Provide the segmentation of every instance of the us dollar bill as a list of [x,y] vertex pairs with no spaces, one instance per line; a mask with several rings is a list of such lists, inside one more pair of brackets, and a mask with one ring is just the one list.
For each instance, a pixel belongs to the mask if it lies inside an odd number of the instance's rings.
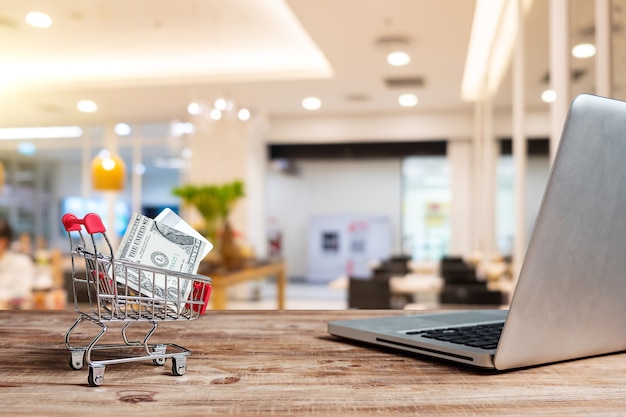
[[[179,312],[183,309],[192,290],[193,284],[192,280],[179,278],[175,272],[195,274],[203,257],[207,242],[143,215],[134,213],[117,250],[116,259],[127,262],[116,264],[115,271],[116,282],[131,288],[147,298],[164,300],[167,306]],[[155,273],[146,268],[142,269],[141,265],[154,266],[171,270],[172,274]],[[137,264],[137,267],[127,267],[128,263]]]
[[208,240],[187,223],[179,216],[175,212],[168,208],[165,208],[156,216],[154,220],[160,223],[164,224],[189,235],[193,236],[198,239],[205,242],[204,253],[203,251],[202,258],[203,258],[212,250],[213,246]]

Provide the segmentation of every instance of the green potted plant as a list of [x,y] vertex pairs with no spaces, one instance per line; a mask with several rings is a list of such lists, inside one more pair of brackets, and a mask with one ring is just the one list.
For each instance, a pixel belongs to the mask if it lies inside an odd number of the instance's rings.
[[236,268],[241,261],[241,257],[234,241],[234,235],[228,219],[230,213],[238,200],[245,196],[244,183],[240,179],[221,184],[205,184],[201,185],[187,184],[173,189],[173,194],[181,198],[184,203],[194,206],[203,218],[205,228],[204,233],[208,240],[214,244],[216,253],[220,254],[218,262],[228,268]]

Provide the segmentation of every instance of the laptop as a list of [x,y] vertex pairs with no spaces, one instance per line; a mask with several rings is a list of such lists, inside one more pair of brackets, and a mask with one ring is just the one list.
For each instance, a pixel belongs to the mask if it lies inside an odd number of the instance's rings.
[[507,370],[626,351],[626,102],[590,95],[580,95],[571,104],[543,198],[509,310],[475,310],[429,313],[336,321],[328,322],[328,333],[340,337],[483,368]]

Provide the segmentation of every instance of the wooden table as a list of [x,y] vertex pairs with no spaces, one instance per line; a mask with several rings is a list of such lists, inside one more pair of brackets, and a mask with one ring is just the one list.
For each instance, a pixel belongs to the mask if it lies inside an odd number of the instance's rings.
[[[626,355],[618,354],[504,373],[494,373],[461,368],[417,356],[342,342],[326,334],[327,320],[402,313],[389,311],[211,311],[196,321],[161,323],[151,340],[177,343],[192,350],[187,362],[187,372],[181,376],[172,376],[169,365],[158,367],[149,362],[127,363],[107,366],[103,386],[88,387],[86,368],[76,371],[69,369],[69,354],[63,343],[64,333],[77,316],[72,312],[22,312],[0,311],[0,350],[3,356],[0,366],[0,416],[87,416],[91,415],[132,416],[200,416],[215,415],[338,416],[455,415],[507,416],[514,415],[605,416],[626,414]],[[113,322],[109,328],[120,328]]]
[[222,274],[216,273],[210,273],[209,275],[212,280],[212,292],[210,298],[213,309],[218,310],[223,310],[227,308],[228,292],[228,288],[237,284],[262,278],[269,276],[275,276],[277,288],[277,308],[282,311],[285,307],[285,288],[287,283],[285,264],[281,261],[276,261],[248,267]]

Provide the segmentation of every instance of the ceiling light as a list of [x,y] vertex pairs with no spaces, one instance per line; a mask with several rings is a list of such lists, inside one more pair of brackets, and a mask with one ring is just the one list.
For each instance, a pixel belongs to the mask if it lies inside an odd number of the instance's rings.
[[127,136],[131,134],[132,131],[131,126],[125,123],[117,123],[114,128],[115,133],[119,136]]
[[556,93],[553,89],[549,89],[544,91],[543,90],[541,97],[542,101],[543,101],[547,103],[551,103],[555,101],[557,97]]
[[406,65],[410,62],[410,58],[409,54],[403,51],[393,51],[387,55],[387,61],[390,65],[395,66],[402,66]]
[[321,106],[321,101],[319,98],[315,97],[307,97],[302,101],[302,105],[304,109],[311,110],[316,110],[320,108]]
[[139,163],[134,166],[134,173],[141,176],[142,175],[144,175],[146,171],[146,168],[144,164]]
[[250,112],[248,109],[244,108],[243,108],[238,111],[238,118],[243,121],[245,121],[249,119],[250,117]]
[[187,107],[187,110],[189,114],[194,115],[198,115],[202,113],[202,109],[199,103],[195,102],[191,102]]
[[[515,12],[516,2],[507,1],[477,0],[463,78],[461,93],[462,99],[466,101],[475,101],[487,94],[492,94],[497,90],[504,75],[508,68],[512,51],[518,31],[518,23]],[[534,0],[522,0],[522,13],[527,13]]]
[[119,191],[123,189],[125,176],[125,165],[123,160],[118,155],[112,154],[106,150],[102,150],[92,161],[92,186],[94,190],[109,191]]
[[30,25],[34,27],[41,28],[46,28],[50,27],[52,23],[52,19],[47,14],[40,12],[29,12],[26,16],[25,21]]
[[407,51],[410,44],[409,40],[406,36],[398,35],[394,35],[390,36],[382,36],[376,40],[376,45],[384,50],[387,55],[387,63],[393,66],[403,66],[408,64],[411,59]]
[[572,55],[576,58],[583,59],[593,57],[596,53],[596,48],[593,44],[585,43],[575,45],[572,50]]
[[217,98],[219,99],[215,100],[214,105],[215,108],[221,111],[226,109],[227,105],[227,103],[225,99],[223,98]]
[[180,137],[185,134],[191,134],[195,133],[196,129],[192,123],[186,122],[180,122],[176,121],[172,123],[170,130],[173,137]]
[[54,127],[36,127],[14,128],[0,128],[0,140],[40,139],[69,138],[74,138],[82,136],[82,128],[75,126],[58,126]]
[[413,94],[404,94],[399,97],[398,101],[401,106],[406,107],[412,107],[418,104],[418,97]]
[[96,103],[94,101],[90,100],[80,100],[77,104],[77,109],[82,112],[87,113],[92,113],[96,111],[97,111],[98,107]]
[[220,120],[222,116],[222,111],[216,108],[215,108],[210,111],[210,118],[214,120]]

